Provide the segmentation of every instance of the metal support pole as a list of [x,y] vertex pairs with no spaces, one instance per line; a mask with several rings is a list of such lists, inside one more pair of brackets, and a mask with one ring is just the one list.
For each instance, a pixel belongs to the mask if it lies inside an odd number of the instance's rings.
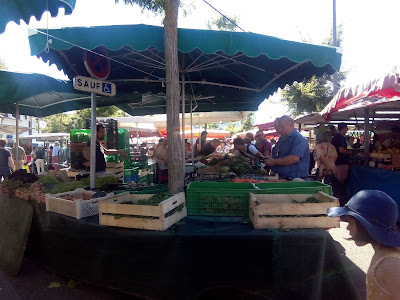
[[183,72],[182,77],[182,133],[183,151],[183,159],[184,165],[186,161],[185,144],[185,76]]
[[138,129],[138,123],[136,123],[137,130],[136,131],[137,146],[137,150],[139,151],[139,140],[138,142],[139,135],[138,131],[139,127]]
[[19,104],[20,103],[16,102],[16,141],[15,139],[16,145],[16,150],[15,161],[14,161],[16,168],[14,169],[18,170],[18,167],[22,167],[20,166],[19,165],[18,159],[19,145],[19,120],[20,116],[19,111]]
[[[337,36],[336,19],[336,0],[333,0],[333,47],[337,47]],[[333,95],[336,95],[338,88],[338,75],[336,71],[333,75]]]
[[91,144],[90,151],[90,188],[93,189],[95,188],[96,162],[96,112],[97,106],[96,95],[95,93],[91,93],[91,139],[90,146]]
[[370,135],[369,131],[370,126],[369,121],[369,108],[365,108],[364,111],[364,134],[365,138],[364,143],[364,166],[369,166],[369,147]]
[[190,116],[191,132],[191,144],[192,160],[191,158],[192,162],[192,165],[194,165],[194,151],[193,134],[193,121],[192,116],[193,112],[192,101],[192,96],[190,99]]

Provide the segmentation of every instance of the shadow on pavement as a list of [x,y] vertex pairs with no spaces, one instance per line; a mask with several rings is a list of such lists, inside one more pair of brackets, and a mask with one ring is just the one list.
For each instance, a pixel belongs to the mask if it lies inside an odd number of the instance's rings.
[[357,290],[360,295],[361,299],[366,299],[366,274],[346,256],[346,251],[344,247],[338,242],[334,240],[334,243],[336,248],[340,255],[342,262],[343,260],[343,265],[348,273],[354,284]]
[[[80,299],[91,300],[139,300],[143,299],[108,289],[74,281],[59,275],[42,267],[37,265],[24,257],[18,276],[12,276],[0,270],[0,299],[13,300],[40,300],[44,299],[59,300],[76,300]],[[55,285],[59,285],[59,287],[48,288],[51,284]]]

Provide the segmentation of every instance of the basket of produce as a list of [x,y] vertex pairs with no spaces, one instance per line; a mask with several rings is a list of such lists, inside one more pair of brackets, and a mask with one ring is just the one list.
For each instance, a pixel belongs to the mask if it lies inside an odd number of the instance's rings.
[[99,223],[102,225],[151,230],[164,231],[188,215],[185,202],[185,194],[182,192],[172,196],[168,193],[148,194],[131,194],[127,192],[119,195],[120,197],[103,201],[99,203]]
[[186,191],[188,211],[188,215],[215,216],[247,216],[248,214],[249,193],[251,192],[255,193],[257,188],[251,183],[212,182],[191,182]]
[[316,194],[321,191],[327,194],[332,195],[332,186],[317,181],[313,181],[295,182],[278,182],[258,183],[254,184],[258,189],[256,194],[286,194],[284,193],[293,194]]
[[339,217],[333,218],[327,216],[327,209],[331,207],[339,207],[339,201],[337,198],[320,191],[314,194],[257,194],[251,193],[250,198],[249,217],[253,224],[254,228],[259,229],[273,228],[286,229],[309,228],[338,228],[340,221]]
[[112,195],[106,196],[104,192],[104,197],[95,197],[97,196],[96,192],[86,190],[82,188],[78,188],[73,191],[56,194],[46,194],[45,197],[46,207],[46,211],[52,212],[72,217],[79,219],[90,216],[98,214],[98,203],[105,199],[117,199],[121,195]]

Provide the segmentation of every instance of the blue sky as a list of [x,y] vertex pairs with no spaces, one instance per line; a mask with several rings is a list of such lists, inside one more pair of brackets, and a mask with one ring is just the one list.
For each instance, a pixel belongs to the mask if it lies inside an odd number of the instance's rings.
[[[349,71],[347,85],[361,83],[383,75],[388,72],[394,66],[399,64],[399,56],[398,22],[400,7],[400,1],[390,0],[373,1],[369,0],[337,0],[337,24],[342,23],[344,30],[342,69]],[[148,12],[142,13],[138,7],[125,6],[122,0],[116,5],[114,0],[77,0],[77,5],[72,15],[68,16],[59,15],[55,18],[51,18],[44,14],[41,20],[37,22],[33,17],[28,27],[26,24],[17,25],[13,22],[9,23],[4,34],[0,35],[0,57],[4,59],[9,70],[16,71],[41,73],[55,77],[63,78],[63,74],[56,69],[54,65],[50,67],[35,57],[30,57],[27,35],[27,28],[46,28],[48,19],[49,28],[72,26],[83,26],[125,24],[142,24],[161,25],[161,17]],[[302,35],[310,38],[314,44],[319,44],[328,35],[332,25],[332,0],[278,0],[209,0],[209,2],[225,14],[238,16],[240,26],[247,31],[268,35],[290,40],[300,41]],[[206,29],[206,21],[220,16],[201,0],[180,0],[192,12],[185,17],[181,12],[178,21],[178,27]],[[259,108],[257,115],[257,122],[269,121],[269,119],[283,113],[284,109],[265,101]]]

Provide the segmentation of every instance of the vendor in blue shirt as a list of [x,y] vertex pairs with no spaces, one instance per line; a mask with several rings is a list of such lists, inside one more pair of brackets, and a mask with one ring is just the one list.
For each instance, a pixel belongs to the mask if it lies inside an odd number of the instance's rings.
[[289,116],[286,115],[279,118],[279,129],[281,136],[274,148],[272,153],[272,157],[265,160],[265,165],[271,167],[274,172],[278,174],[280,178],[288,178],[292,179],[307,176],[309,175],[309,166],[310,154],[309,145],[307,139],[300,134],[294,127],[294,120]]

